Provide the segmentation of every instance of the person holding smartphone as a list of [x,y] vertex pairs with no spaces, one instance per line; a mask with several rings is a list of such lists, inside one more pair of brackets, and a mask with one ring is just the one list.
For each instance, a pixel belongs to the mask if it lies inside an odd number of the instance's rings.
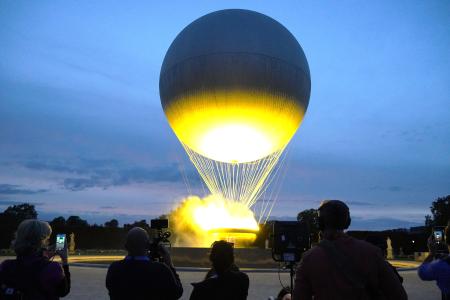
[[[49,249],[48,245],[52,230],[47,222],[31,219],[20,223],[16,232],[16,237],[13,243],[13,248],[17,256],[16,259],[6,260],[0,265],[0,299],[22,299],[45,300],[54,300],[67,295],[70,291],[70,275],[68,263],[68,253],[65,241],[65,236],[58,235],[59,238],[57,248],[53,249]],[[61,258],[61,264],[50,260],[56,255]]]
[[[450,300],[450,257],[448,254],[448,250],[450,250],[450,230],[449,225],[444,229],[440,227],[435,227],[428,241],[429,254],[418,269],[418,276],[425,281],[436,281],[437,284],[442,293],[442,299]],[[447,249],[443,249],[443,245],[447,245]]]

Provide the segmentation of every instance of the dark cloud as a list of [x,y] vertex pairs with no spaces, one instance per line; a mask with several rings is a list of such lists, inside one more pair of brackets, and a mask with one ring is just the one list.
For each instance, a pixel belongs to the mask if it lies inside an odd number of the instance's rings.
[[43,193],[47,192],[49,190],[44,189],[32,190],[34,189],[21,188],[21,186],[19,185],[4,184],[0,184],[0,195],[25,195]]
[[[84,158],[70,161],[58,160],[36,159],[24,163],[23,166],[29,169],[39,171],[47,171],[61,173],[63,188],[72,191],[79,191],[95,187],[99,187],[105,189],[112,186],[121,186],[136,183],[145,183],[168,182],[174,183],[179,182],[183,182],[183,176],[181,173],[179,164],[171,163],[150,167],[138,167],[114,160],[107,160],[85,159]],[[193,168],[183,169],[189,179],[189,183],[195,186],[200,186],[200,178]],[[68,177],[64,174],[68,173],[77,175]]]
[[100,206],[99,209],[114,209],[118,207],[115,206]]
[[66,178],[63,183],[63,187],[68,190],[75,191],[80,191],[89,188],[97,186],[99,186],[99,182],[97,179],[93,178]]

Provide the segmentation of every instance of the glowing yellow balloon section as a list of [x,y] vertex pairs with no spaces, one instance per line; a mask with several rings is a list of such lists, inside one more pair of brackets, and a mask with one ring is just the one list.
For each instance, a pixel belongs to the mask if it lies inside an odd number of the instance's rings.
[[292,137],[303,119],[304,109],[293,100],[283,96],[261,91],[220,91],[216,91],[196,93],[178,99],[166,108],[166,112],[169,122],[175,133],[183,144],[202,156],[218,161],[229,163],[244,163],[258,160],[284,148]]

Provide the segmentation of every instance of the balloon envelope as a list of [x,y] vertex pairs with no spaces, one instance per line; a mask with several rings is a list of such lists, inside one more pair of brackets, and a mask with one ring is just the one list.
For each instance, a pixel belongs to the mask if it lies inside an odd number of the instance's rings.
[[187,26],[175,39],[168,50],[161,69],[160,80],[160,93],[162,106],[173,130],[183,144],[202,156],[218,161],[237,163],[256,161],[284,148],[300,125],[308,105],[311,85],[308,63],[301,47],[293,35],[278,22],[262,14],[248,10],[230,9],[211,13],[196,20]]

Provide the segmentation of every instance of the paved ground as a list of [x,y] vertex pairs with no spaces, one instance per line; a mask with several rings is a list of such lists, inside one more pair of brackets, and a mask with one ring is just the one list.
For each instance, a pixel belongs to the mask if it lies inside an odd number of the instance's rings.
[[[107,268],[79,267],[71,266],[72,280],[72,291],[70,295],[63,299],[81,299],[85,300],[94,299],[108,299],[104,283]],[[405,271],[400,273],[404,278],[404,285],[411,300],[426,300],[440,299],[440,294],[438,289],[433,282],[423,282],[417,276],[416,271]],[[257,299],[266,300],[268,296],[273,295],[279,291],[280,285],[277,273],[261,273],[249,272],[250,281],[249,300]],[[204,277],[204,272],[181,271],[180,274],[185,292],[182,299],[188,299],[192,289],[190,283],[199,281]],[[285,285],[288,284],[289,278],[287,273],[281,273],[281,279]]]
[[[70,263],[92,263],[96,264],[101,263],[99,264],[105,263],[109,264],[113,261],[121,260],[125,256],[109,255],[84,255],[78,256],[74,255],[69,257]],[[420,262],[413,261],[397,260],[389,260],[390,263],[397,268],[415,268],[419,266]],[[5,258],[10,259],[14,257],[0,257],[0,261]],[[57,257],[54,261],[58,261]]]

